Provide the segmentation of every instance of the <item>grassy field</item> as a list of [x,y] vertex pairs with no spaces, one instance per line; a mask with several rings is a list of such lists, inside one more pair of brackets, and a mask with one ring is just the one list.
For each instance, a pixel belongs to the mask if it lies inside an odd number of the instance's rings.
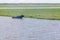
[[[21,9],[21,7],[24,8],[24,6],[18,6],[18,7],[15,5],[15,7],[16,9],[8,9],[8,8],[14,8],[14,6],[2,6],[0,5],[0,7],[1,9],[0,9],[0,16],[18,16],[18,15],[22,15],[22,14],[25,15],[25,17],[31,17],[31,18],[44,18],[44,19],[60,19],[60,8],[46,8],[44,9],[44,8],[41,8],[41,6],[36,7],[37,8],[39,7],[39,9]],[[25,5],[25,7],[27,8],[27,7],[30,8],[34,7],[34,6],[37,6],[35,5],[30,7],[30,6],[29,7]],[[45,5],[45,7],[52,7],[52,6],[49,5],[48,6]],[[53,7],[60,7],[60,6],[55,6],[55,5]],[[3,9],[3,8],[6,8],[6,9]],[[43,6],[44,7],[44,6]],[[2,7],[2,8],[1,7]],[[18,7],[19,7],[19,8]],[[17,9],[18,8],[18,9]]]

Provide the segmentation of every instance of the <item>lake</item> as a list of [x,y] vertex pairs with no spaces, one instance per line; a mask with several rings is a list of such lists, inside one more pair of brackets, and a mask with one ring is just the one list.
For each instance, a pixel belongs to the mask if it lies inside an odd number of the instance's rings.
[[0,40],[60,40],[60,20],[53,20],[39,19],[29,18],[17,19],[13,19],[10,17],[6,17],[0,16]]

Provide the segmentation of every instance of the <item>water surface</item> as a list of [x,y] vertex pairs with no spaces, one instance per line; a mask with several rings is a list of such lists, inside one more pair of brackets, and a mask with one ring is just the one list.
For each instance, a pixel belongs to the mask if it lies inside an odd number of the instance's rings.
[[0,19],[0,40],[60,40],[60,20],[52,20],[38,19],[29,18],[17,19],[13,19],[10,17],[5,17],[1,16]]

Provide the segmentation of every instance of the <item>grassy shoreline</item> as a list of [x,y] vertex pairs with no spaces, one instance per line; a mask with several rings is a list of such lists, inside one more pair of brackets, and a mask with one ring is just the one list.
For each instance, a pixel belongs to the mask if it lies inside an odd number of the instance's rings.
[[54,19],[59,20],[60,20],[60,7],[59,9],[57,8],[55,9],[0,9],[0,16],[18,16],[23,14],[24,15],[26,16],[24,17],[36,18],[41,19],[39,18],[45,19],[49,19],[56,20]]

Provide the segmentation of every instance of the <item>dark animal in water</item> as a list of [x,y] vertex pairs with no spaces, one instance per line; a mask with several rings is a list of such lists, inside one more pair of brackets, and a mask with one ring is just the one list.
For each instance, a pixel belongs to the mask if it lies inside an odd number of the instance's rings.
[[25,16],[23,15],[19,16],[15,16],[11,18],[21,19]]

